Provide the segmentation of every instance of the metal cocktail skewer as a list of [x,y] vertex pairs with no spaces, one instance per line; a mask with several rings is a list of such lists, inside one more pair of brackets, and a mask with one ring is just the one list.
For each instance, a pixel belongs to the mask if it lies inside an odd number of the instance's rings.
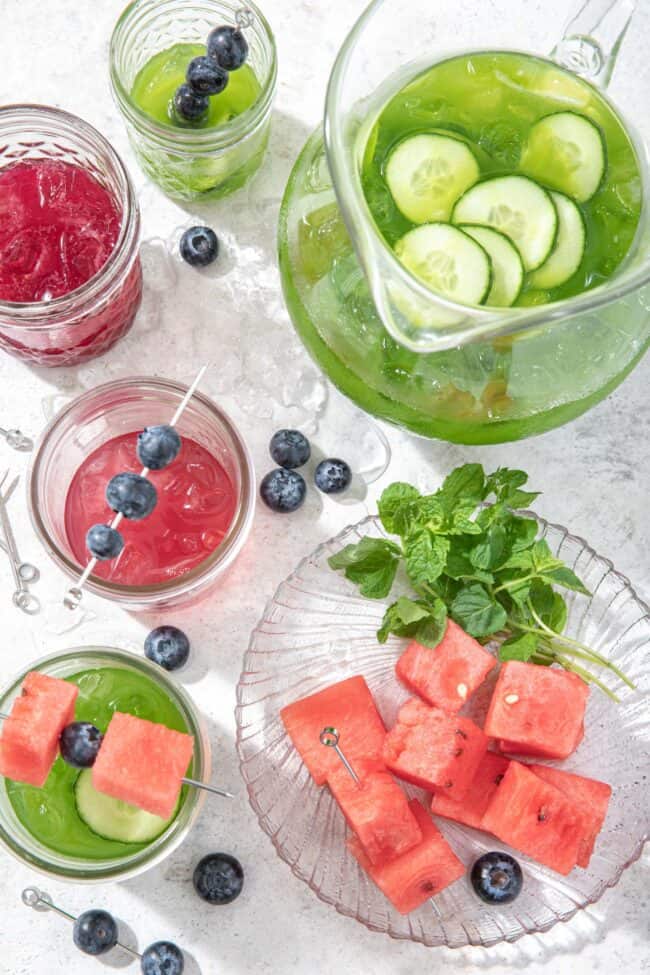
[[[83,597],[83,588],[96,566],[98,560],[93,556],[82,573],[76,585],[68,589],[63,601],[65,607],[71,610],[77,609]],[[183,398],[170,422],[172,428],[176,425],[202,379],[208,367],[206,363],[199,371],[196,377]],[[111,528],[116,529],[123,519],[123,515],[118,512],[110,524]],[[140,476],[145,478],[151,470],[145,466],[141,471]]]
[[[234,794],[218,787],[213,786],[195,779],[187,777],[182,777],[181,782],[185,785],[197,788],[201,790],[209,792],[222,797],[230,798],[234,798]],[[0,722],[9,719],[10,715],[0,712]]]
[[339,733],[335,727],[325,727],[321,732],[319,736],[319,740],[322,745],[333,748],[348,772],[356,783],[359,784],[360,779],[347,758],[339,746]]
[[8,445],[14,449],[20,451],[31,451],[34,445],[32,439],[23,434],[19,429],[5,429],[0,426],[0,436],[4,437]]
[[[13,491],[19,478],[16,478],[4,496],[0,492],[0,523],[16,587],[12,598],[15,605],[29,615],[36,615],[40,610],[40,602],[37,597],[30,593],[27,587],[27,583],[37,581],[40,575],[37,568],[29,563],[21,562],[6,505],[7,499]],[[10,473],[7,469],[0,479],[0,488],[4,483]]]
[[[51,911],[68,920],[75,924],[77,919],[75,916],[62,909],[53,903],[49,894],[45,893],[34,887],[27,887],[22,891],[21,898],[25,905],[38,911]],[[133,957],[141,960],[142,957],[140,953],[119,941],[114,945],[125,951]]]

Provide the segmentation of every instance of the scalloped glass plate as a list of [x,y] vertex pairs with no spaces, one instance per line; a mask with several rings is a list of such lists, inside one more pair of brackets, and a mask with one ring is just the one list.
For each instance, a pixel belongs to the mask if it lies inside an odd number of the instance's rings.
[[[326,788],[316,788],[278,717],[282,706],[349,676],[364,674],[388,728],[407,695],[394,676],[394,665],[405,641],[394,638],[381,647],[374,636],[387,601],[373,601],[360,597],[350,582],[328,568],[327,557],[364,536],[380,537],[384,532],[376,518],[368,518],[316,549],[278,589],[252,636],[237,691],[237,749],[251,804],[280,857],[324,901],[372,930],[434,946],[490,945],[546,930],[599,898],[640,855],[650,822],[650,616],[627,580],[583,541],[562,528],[537,519],[551,549],[579,574],[593,594],[591,598],[568,593],[569,615],[566,633],[609,655],[638,685],[634,693],[615,680],[610,683],[622,699],[617,705],[595,687],[589,695],[584,742],[562,767],[609,782],[614,789],[609,811],[588,870],[576,869],[566,878],[517,854],[524,872],[524,889],[516,901],[505,907],[487,906],[475,896],[465,876],[408,916],[400,916],[360,868],[346,847],[346,821]],[[509,848],[485,834],[437,817],[437,823],[466,866],[484,851]],[[482,723],[494,680],[481,688],[463,711]],[[424,795],[415,789],[406,788],[410,795]]]

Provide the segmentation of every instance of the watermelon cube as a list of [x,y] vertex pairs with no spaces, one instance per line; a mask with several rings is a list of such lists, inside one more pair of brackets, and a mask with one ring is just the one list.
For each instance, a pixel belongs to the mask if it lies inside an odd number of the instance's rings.
[[585,820],[585,834],[579,847],[578,865],[584,868],[588,867],[595,843],[605,819],[612,790],[606,783],[548,766],[532,764],[527,767],[539,777],[557,788],[570,800],[578,806]]
[[583,721],[589,688],[581,678],[567,671],[516,661],[510,661],[503,664],[496,683],[484,727],[487,735],[501,740],[500,750],[517,754],[562,759],[568,757],[581,741],[584,731]]
[[341,763],[334,750],[322,745],[319,737],[324,727],[335,727],[339,733],[341,748],[353,766],[361,759],[380,759],[385,733],[385,728],[364,677],[356,676],[329,686],[323,690],[301,699],[282,709],[281,717],[287,731],[317,785],[324,785],[329,774],[340,769]]
[[397,858],[374,866],[364,852],[357,838],[353,837],[348,842],[348,846],[362,867],[395,907],[400,914],[408,914],[464,875],[465,869],[462,863],[456,856],[419,801],[413,799],[409,805],[422,833],[422,839],[420,843]]
[[566,876],[577,863],[585,834],[585,822],[578,806],[556,787],[538,777],[523,764],[511,761],[498,788],[492,797],[482,821],[482,828],[533,859]]
[[386,737],[383,750],[383,759],[388,768],[401,778],[430,791],[440,791],[455,799],[463,799],[487,750],[488,738],[470,719],[449,714],[438,708],[430,707],[416,699],[410,699],[400,709],[396,724]]
[[422,832],[410,808],[406,795],[381,763],[366,760],[355,763],[355,771],[361,781],[356,783],[344,766],[328,775],[327,783],[366,855],[372,864],[384,862],[402,854],[422,841]]
[[11,779],[39,787],[44,785],[58,754],[59,738],[63,728],[74,720],[74,709],[78,691],[77,686],[67,681],[34,671],[27,674],[22,687],[22,693],[13,703],[9,717],[4,721],[0,738],[0,774]]
[[458,711],[475,691],[496,664],[496,659],[452,620],[448,620],[446,631],[441,643],[434,649],[423,646],[414,641],[409,644],[396,665],[397,676],[411,691],[420,696],[428,703],[453,713]]
[[92,782],[95,789],[167,820],[175,811],[182,785],[182,779],[192,758],[194,741],[192,736],[125,713],[115,712],[110,721],[92,771]]
[[502,780],[509,763],[509,759],[488,750],[482,759],[466,795],[460,801],[440,792],[434,793],[431,803],[431,809],[433,813],[480,830],[483,817],[493,796]]

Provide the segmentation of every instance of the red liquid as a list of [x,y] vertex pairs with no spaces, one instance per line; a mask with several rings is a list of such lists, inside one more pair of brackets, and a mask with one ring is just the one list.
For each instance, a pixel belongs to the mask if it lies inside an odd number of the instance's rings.
[[[150,516],[137,522],[122,520],[119,529],[126,543],[118,559],[97,564],[94,575],[121,584],[138,586],[160,583],[183,575],[203,561],[217,548],[232,523],[237,501],[236,489],[225,469],[214,456],[193,440],[183,437],[181,450],[175,461],[165,469],[148,475],[158,491],[158,503]],[[112,476],[123,471],[140,472],[141,466],[136,455],[137,432],[111,439],[89,455],[74,475],[66,500],[65,515],[66,533],[74,556],[82,567],[90,558],[85,542],[86,531],[95,523],[110,523],[115,515],[105,502],[105,489]]]
[[31,302],[49,300],[69,293],[82,285],[99,271],[113,251],[120,230],[121,214],[112,196],[97,180],[81,167],[54,158],[20,162],[0,170],[0,299],[13,302]]

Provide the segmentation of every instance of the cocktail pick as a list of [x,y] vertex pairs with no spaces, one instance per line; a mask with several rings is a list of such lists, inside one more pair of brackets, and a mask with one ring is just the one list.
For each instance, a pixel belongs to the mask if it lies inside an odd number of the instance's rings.
[[[83,588],[96,566],[98,561],[95,557],[92,557],[81,574],[76,585],[68,589],[63,600],[64,606],[71,610],[76,610],[79,606],[83,597]],[[174,427],[177,423],[195,392],[208,368],[208,364],[202,366],[193,382],[189,388],[175,412],[170,422],[170,426]],[[116,530],[124,516],[118,512],[111,522],[110,527]],[[140,477],[146,477],[151,470],[145,466],[140,473]]]
[[[74,924],[78,919],[73,915],[54,904],[49,894],[41,891],[35,887],[27,887],[22,891],[21,898],[24,905],[35,910],[43,912],[51,911],[68,920]],[[138,960],[142,958],[141,954],[118,940],[114,946],[120,948]]]
[[19,429],[5,429],[0,426],[0,436],[4,437],[8,445],[14,449],[20,451],[31,451],[34,445],[32,439],[23,434]]
[[[8,514],[6,502],[16,485],[19,478],[15,478],[5,494],[0,493],[0,524],[4,541],[3,547],[7,553],[16,587],[12,599],[16,606],[29,615],[34,615],[38,613],[41,607],[38,598],[29,592],[28,583],[37,581],[40,575],[38,569],[31,564],[21,562],[18,552],[15,537]],[[4,484],[9,474],[8,468],[0,478],[0,488]]]
[[360,782],[359,777],[343,752],[339,745],[339,733],[337,729],[333,727],[325,727],[321,732],[319,736],[319,740],[322,745],[333,748],[348,772],[357,784]]

